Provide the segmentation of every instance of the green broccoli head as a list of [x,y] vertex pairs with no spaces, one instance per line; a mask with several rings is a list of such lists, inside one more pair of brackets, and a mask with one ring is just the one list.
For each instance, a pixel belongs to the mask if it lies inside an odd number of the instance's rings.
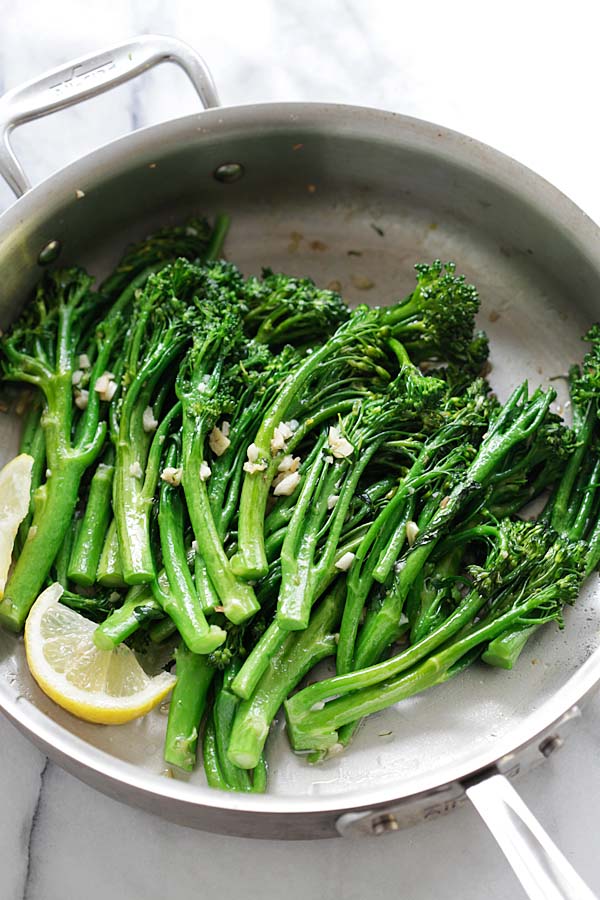
[[586,544],[581,541],[572,541],[558,534],[545,523],[506,518],[498,522],[498,538],[494,543],[483,567],[470,567],[470,574],[476,589],[488,597],[488,611],[492,618],[522,606],[527,607],[519,624],[538,623],[553,620],[562,625],[562,606],[576,599],[582,582],[587,552]]
[[84,270],[77,268],[55,270],[46,274],[38,286],[33,301],[26,306],[22,314],[3,337],[0,345],[4,378],[15,381],[24,381],[42,386],[54,373],[65,372],[75,367],[75,356],[87,349],[88,331],[94,330],[91,323],[96,309],[97,297],[91,290],[93,279]]
[[247,308],[245,323],[247,332],[258,341],[275,347],[292,342],[305,344],[320,343],[350,316],[349,310],[339,294],[331,290],[318,288],[312,280],[273,272],[269,269],[263,269],[262,280],[255,277],[248,278],[244,288],[244,297]]
[[[403,365],[395,379],[391,382],[386,392],[389,400],[394,406],[395,411],[390,414],[405,422],[409,420],[424,424],[429,423],[425,430],[429,431],[433,422],[430,414],[437,413],[444,404],[448,388],[446,383],[433,375],[423,375],[417,368],[410,365]],[[441,424],[436,414],[435,424]]]
[[416,264],[417,287],[404,301],[388,310],[386,318],[394,336],[404,344],[415,363],[426,361],[440,361],[472,368],[486,357],[486,340],[480,335],[474,338],[475,317],[479,309],[479,297],[475,287],[467,283],[464,276],[456,276],[454,263],[443,264],[439,259],[430,264]]
[[600,397],[600,324],[596,323],[588,331],[582,339],[592,345],[585,355],[581,369],[574,365],[569,372],[569,379],[570,391],[573,404],[578,410],[585,411],[591,402],[597,405]]
[[557,537],[554,531],[539,523],[506,517],[498,522],[496,538],[491,540],[486,560],[482,566],[471,565],[468,570],[474,586],[479,592],[497,600],[494,593],[500,590],[502,597],[506,594],[510,595],[515,584],[521,585],[527,578],[534,577]]

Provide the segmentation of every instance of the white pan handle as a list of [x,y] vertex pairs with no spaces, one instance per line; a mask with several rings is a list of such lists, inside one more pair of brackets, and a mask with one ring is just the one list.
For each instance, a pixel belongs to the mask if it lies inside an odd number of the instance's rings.
[[495,775],[467,788],[466,793],[488,827],[507,858],[528,897],[532,900],[598,900],[593,894],[540,825],[507,779],[501,775]]
[[98,95],[164,62],[172,62],[180,66],[189,78],[205,108],[219,106],[219,101],[211,75],[202,58],[188,45],[175,38],[159,35],[143,35],[119,45],[72,61],[6,93],[0,100],[0,174],[18,197],[29,189],[30,184],[11,147],[9,137],[13,128]]

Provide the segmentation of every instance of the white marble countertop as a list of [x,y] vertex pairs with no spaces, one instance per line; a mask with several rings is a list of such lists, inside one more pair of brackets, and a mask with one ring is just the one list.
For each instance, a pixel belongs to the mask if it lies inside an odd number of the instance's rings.
[[[573,198],[590,215],[600,221],[600,179],[597,172],[600,120],[597,114],[597,36],[600,17],[593,3],[577,0],[528,4],[509,0],[494,6],[459,0],[450,5],[440,0],[408,5],[375,0],[333,0],[327,3],[263,0],[210,5],[184,1],[57,0],[52,6],[39,0],[0,1],[0,93],[50,67],[140,32],[176,34],[201,50],[211,67],[224,104],[274,99],[333,100],[388,108],[441,123],[486,141],[537,170]],[[381,839],[290,844],[225,838],[174,826],[102,796],[52,765],[4,720],[0,718],[0,847],[0,896],[5,900],[100,900],[109,897],[142,900],[204,896],[266,898],[360,898],[393,894],[407,898],[503,898],[522,895],[506,863],[472,808],[465,808],[442,820]],[[13,142],[34,182],[68,161],[133,128],[195,110],[197,101],[181,75],[164,67],[109,95],[21,130]],[[591,887],[600,892],[596,811],[600,804],[600,701],[598,697],[588,708],[582,722],[561,752],[517,783],[524,798]],[[0,184],[0,211],[11,203],[10,191]]]

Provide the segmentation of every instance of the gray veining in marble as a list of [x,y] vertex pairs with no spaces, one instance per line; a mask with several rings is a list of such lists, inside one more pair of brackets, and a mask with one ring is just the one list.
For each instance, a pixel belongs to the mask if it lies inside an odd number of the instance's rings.
[[[467,0],[414,4],[359,0],[257,0],[212,4],[174,0],[59,0],[51,5],[41,0],[0,0],[0,93],[67,59],[145,31],[172,33],[195,45],[210,63],[224,104],[270,100],[330,100],[384,107],[439,122],[479,138],[520,159],[558,185],[595,218],[600,218],[600,179],[597,174],[600,119],[596,113],[598,11],[596,4],[580,0],[569,2],[480,4]],[[51,764],[4,720],[0,719],[0,900],[100,900],[110,896],[138,900],[205,897],[296,898],[360,900],[368,896],[433,897],[498,900],[521,895],[509,868],[473,810],[467,807],[445,819],[379,840],[296,844],[260,843],[203,834],[163,822],[102,796]],[[196,97],[181,73],[165,66],[110,94],[15,133],[14,145],[34,182],[67,162],[132,129],[197,109]],[[595,890],[600,892],[596,811],[600,806],[600,702],[597,698],[562,751],[537,770],[519,779],[519,789],[549,832]],[[0,184],[0,211],[12,201],[10,191]]]

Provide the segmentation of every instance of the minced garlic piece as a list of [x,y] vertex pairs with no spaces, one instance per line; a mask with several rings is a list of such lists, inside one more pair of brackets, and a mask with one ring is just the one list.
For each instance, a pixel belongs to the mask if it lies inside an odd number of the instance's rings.
[[83,379],[84,373],[81,368],[73,371],[71,381],[73,386],[79,385]]
[[253,463],[257,462],[259,455],[259,449],[255,443],[249,445],[247,452],[247,457],[249,462]]
[[300,464],[300,457],[294,457],[291,455],[285,455],[281,461],[278,466],[278,472],[282,473],[293,472],[297,470]]
[[300,472],[294,471],[286,475],[278,482],[274,488],[273,493],[276,496],[289,496],[294,492],[300,481]]
[[354,448],[346,438],[341,435],[339,429],[334,426],[329,427],[328,442],[332,455],[336,458],[345,458],[350,456],[353,452]]
[[336,505],[338,500],[339,500],[339,495],[335,495],[333,494],[328,496],[327,501],[327,508],[328,510],[332,510],[335,506]]
[[104,401],[111,401],[117,389],[117,385],[114,379],[113,373],[106,371],[97,379],[93,389],[100,395],[100,398]]
[[260,453],[259,449],[255,443],[249,445],[247,452],[247,462],[244,463],[243,467],[244,471],[250,474],[263,471],[267,468],[267,463],[264,461],[258,462]]
[[345,750],[345,746],[342,742],[337,742],[328,748],[326,752],[326,757],[329,758],[339,754]]
[[207,481],[211,475],[211,469],[209,465],[203,460],[200,467],[200,480],[203,482]]
[[130,465],[129,470],[130,474],[134,477],[141,479],[143,475],[143,471],[139,461],[136,461]]
[[216,456],[222,456],[231,444],[230,440],[219,427],[215,426],[209,436],[209,446]]
[[335,563],[335,568],[336,568],[342,571],[348,571],[354,560],[355,556],[354,552],[348,551],[339,558]]
[[246,461],[243,466],[243,470],[250,474],[254,474],[266,470],[267,464],[263,462],[262,463]]
[[294,430],[293,432],[292,423],[282,422],[275,427],[273,437],[270,443],[271,453],[274,455],[281,451],[285,452],[287,448],[286,441],[293,436]]
[[92,366],[89,358],[87,354],[81,354],[79,357],[79,365],[80,369],[88,369]]
[[170,467],[165,467],[161,474],[161,479],[167,483],[175,487],[179,486],[181,484],[182,472],[182,468]]
[[228,437],[230,433],[230,424],[228,421],[224,420],[221,425],[221,430],[222,434],[226,437]]
[[83,410],[87,408],[89,399],[89,391],[80,389],[75,391],[75,397],[74,401],[76,406],[80,409]]
[[101,399],[110,402],[113,398],[116,392],[118,387],[116,382],[111,380],[108,385],[107,389],[101,397]]
[[276,455],[277,453],[286,449],[286,444],[284,439],[279,429],[279,426],[277,426],[274,431],[274,435],[270,442],[270,447],[272,455]]
[[142,420],[143,430],[147,433],[153,432],[157,429],[158,425],[158,421],[155,417],[153,412],[152,407],[148,406],[144,411]]
[[410,521],[406,523],[406,534],[409,546],[409,548],[413,546],[419,533],[419,528],[415,521]]

